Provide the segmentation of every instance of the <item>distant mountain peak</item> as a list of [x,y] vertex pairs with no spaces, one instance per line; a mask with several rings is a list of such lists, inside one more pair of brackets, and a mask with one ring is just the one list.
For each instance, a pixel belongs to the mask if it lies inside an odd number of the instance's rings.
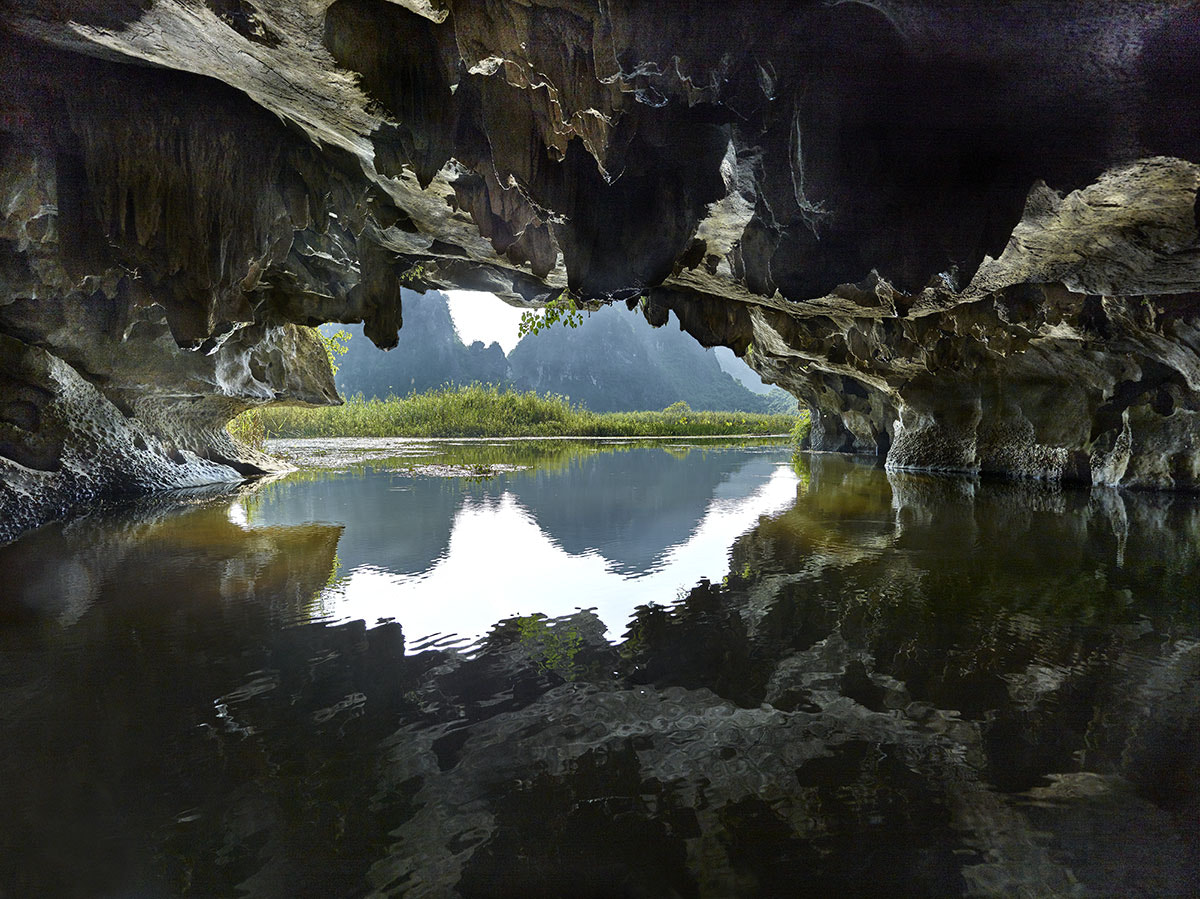
[[587,315],[578,329],[556,326],[522,339],[507,357],[497,342],[464,344],[455,328],[446,296],[436,290],[421,294],[403,291],[404,324],[395,351],[380,353],[362,334],[362,326],[345,326],[352,336],[347,354],[341,359],[336,382],[343,395],[385,396],[421,392],[449,384],[490,383],[569,396],[573,402],[599,412],[660,409],[682,400],[695,410],[773,411],[774,405],[765,397],[756,395],[723,370],[715,353],[706,350],[676,327],[652,328],[639,315],[608,305]]

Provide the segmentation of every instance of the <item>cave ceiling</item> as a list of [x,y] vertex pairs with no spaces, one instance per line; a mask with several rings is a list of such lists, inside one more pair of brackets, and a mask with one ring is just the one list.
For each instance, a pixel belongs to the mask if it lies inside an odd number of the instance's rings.
[[233,413],[265,403],[338,401],[320,346],[300,325],[362,321],[375,344],[392,347],[403,321],[399,287],[485,289],[518,306],[537,307],[567,295],[583,306],[623,301],[658,326],[672,313],[701,344],[729,346],[813,411],[812,448],[877,453],[894,466],[1152,488],[1200,487],[1195,421],[1200,411],[1200,112],[1200,5],[1179,0],[909,0],[644,4],[614,0],[109,0],[5,0],[0,31],[0,506],[30,508],[27,524],[90,495],[173,486],[270,469],[272,463],[228,442],[219,429]]

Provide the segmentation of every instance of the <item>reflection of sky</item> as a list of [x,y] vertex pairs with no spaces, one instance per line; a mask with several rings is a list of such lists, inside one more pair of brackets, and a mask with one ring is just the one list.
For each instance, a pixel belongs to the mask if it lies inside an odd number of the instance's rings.
[[608,627],[609,638],[619,637],[637,605],[668,602],[706,577],[716,582],[729,572],[729,549],[736,538],[756,524],[760,516],[779,512],[795,501],[796,476],[787,465],[778,465],[749,493],[740,497],[724,496],[711,502],[687,540],[666,549],[649,569],[632,575],[621,574],[598,550],[570,554],[549,537],[509,491],[497,499],[486,498],[466,501],[455,517],[448,549],[427,571],[414,575],[399,574],[363,564],[328,589],[321,605],[335,619],[362,618],[370,624],[381,618],[395,618],[403,627],[410,647],[433,634],[455,634],[467,643],[483,635],[500,619],[539,612],[554,618],[582,608],[593,608]]

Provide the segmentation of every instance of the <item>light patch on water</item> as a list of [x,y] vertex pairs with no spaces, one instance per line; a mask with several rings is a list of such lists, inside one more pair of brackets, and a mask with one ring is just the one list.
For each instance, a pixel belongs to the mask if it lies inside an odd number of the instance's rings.
[[337,618],[396,619],[403,627],[410,647],[435,635],[456,634],[465,645],[485,635],[498,620],[538,612],[553,618],[592,608],[606,625],[608,640],[618,640],[636,607],[670,598],[690,589],[704,577],[717,582],[729,573],[729,550],[734,541],[756,524],[761,516],[778,513],[795,502],[797,477],[788,465],[779,465],[754,492],[741,498],[715,498],[687,539],[665,550],[648,570],[625,576],[599,549],[571,554],[549,537],[510,491],[495,500],[475,500],[464,504],[456,515],[447,551],[426,571],[413,575],[398,574],[373,566],[360,566],[326,590],[321,604]]
[[248,514],[244,504],[239,501],[232,502],[228,509],[227,516],[229,523],[239,528],[248,530],[251,526]]

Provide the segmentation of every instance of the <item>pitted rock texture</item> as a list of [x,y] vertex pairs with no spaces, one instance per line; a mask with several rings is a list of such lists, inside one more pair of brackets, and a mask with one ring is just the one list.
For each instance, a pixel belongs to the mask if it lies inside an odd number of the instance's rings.
[[[335,402],[321,359],[279,329],[328,321],[363,322],[372,341],[390,347],[401,324],[400,286],[487,289],[520,306],[540,306],[568,291],[584,304],[625,301],[659,324],[672,312],[700,343],[728,345],[813,409],[813,447],[886,454],[890,465],[1156,488],[1200,488],[1193,420],[1197,413],[1198,242],[1200,11],[1193,0],[886,0],[834,3],[687,5],[429,0],[120,0],[5,0],[0,52],[0,333],[65,361],[129,419],[159,435],[165,422],[195,424],[168,437],[206,457],[221,417],[265,401]],[[12,412],[3,467],[10,482],[39,437]],[[130,344],[156,340],[152,361]],[[181,416],[181,397],[204,411]]]

